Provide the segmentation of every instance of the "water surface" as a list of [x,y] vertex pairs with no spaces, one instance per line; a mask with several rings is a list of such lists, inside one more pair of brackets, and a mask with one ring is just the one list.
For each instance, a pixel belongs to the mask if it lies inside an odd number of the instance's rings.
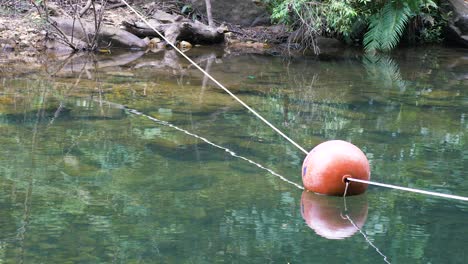
[[[342,198],[331,198],[307,193],[265,170],[180,130],[189,131],[278,173],[293,182],[301,184],[300,168],[304,155],[210,82],[173,52],[156,54],[128,53],[105,55],[81,55],[69,58],[44,59],[39,67],[9,63],[0,67],[0,209],[0,260],[8,263],[386,263],[466,263],[468,203],[373,187],[364,195],[347,198],[345,211]],[[391,56],[369,57],[353,52],[292,59],[260,55],[236,55],[219,51],[193,50],[187,53],[241,98],[307,150],[330,138],[347,140],[362,148],[370,161],[373,181],[468,196],[467,169],[468,59],[466,51],[436,47],[413,50],[401,50]],[[122,105],[171,124],[157,122],[124,109]]]

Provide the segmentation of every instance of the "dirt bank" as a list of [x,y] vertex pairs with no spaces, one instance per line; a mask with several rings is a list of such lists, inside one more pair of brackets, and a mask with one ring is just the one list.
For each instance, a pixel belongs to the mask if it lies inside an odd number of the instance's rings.
[[[90,46],[88,35],[93,33],[97,15],[101,14],[102,7],[98,5],[86,7],[87,1],[83,0],[81,5],[77,5],[75,9],[71,6],[62,4],[58,1],[48,1],[46,6],[35,6],[26,2],[21,2],[21,6],[13,5],[0,7],[0,49],[2,58],[31,57],[37,56],[47,50],[57,52],[85,50],[91,50],[98,51],[104,49],[108,50],[114,47],[145,50],[154,50],[155,46],[165,49],[160,40],[151,41],[158,35],[152,34],[144,35],[135,33],[135,31],[142,30],[143,24],[139,18],[125,6],[109,1],[102,16],[101,24],[97,33],[102,41],[95,46]],[[178,32],[170,38],[175,42],[191,42],[190,46],[213,44],[214,45],[222,45],[237,52],[252,52],[263,53],[278,49],[278,45],[287,39],[288,33],[284,26],[266,26],[244,27],[238,25],[226,23],[217,23],[216,27],[211,28],[202,23],[188,19],[187,15],[194,16],[195,9],[188,14],[183,13],[183,7],[177,6],[175,2],[167,3],[154,2],[140,6],[140,11],[153,20],[168,35],[169,28],[177,23],[190,29],[199,27],[203,30],[202,37],[206,37],[206,31],[211,29],[214,41],[203,39],[199,36],[193,37],[193,29],[184,35]],[[179,26],[181,31],[185,30],[183,26]],[[111,35],[110,39],[104,34]],[[152,31],[146,28],[146,32]],[[123,31],[125,36],[121,37]]]

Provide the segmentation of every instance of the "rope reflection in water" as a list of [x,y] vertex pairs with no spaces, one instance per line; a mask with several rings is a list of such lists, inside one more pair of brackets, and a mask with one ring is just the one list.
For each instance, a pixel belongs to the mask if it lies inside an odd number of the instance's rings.
[[373,244],[373,243],[368,237],[362,230],[362,226],[363,225],[359,226],[355,223],[350,216],[348,209],[346,196],[350,182],[346,180],[346,185],[344,194],[343,195],[343,201],[344,209],[345,209],[344,213],[341,217],[348,220],[360,233],[365,239],[366,242],[373,248],[374,248],[377,253],[383,257],[383,261],[390,264],[386,255],[383,254],[378,247]]
[[[363,195],[352,197],[353,202],[348,209],[346,201],[346,193],[349,182],[346,182],[346,189],[343,197],[344,203],[341,202],[341,198],[318,195],[312,192],[304,191],[301,198],[301,214],[308,226],[321,236],[330,239],[344,239],[359,231],[367,243],[377,251],[383,258],[386,263],[390,263],[385,255],[371,242],[367,236],[361,229],[366,222],[368,211],[367,196]],[[174,129],[201,140],[216,148],[223,150],[232,156],[246,161],[264,170],[299,189],[304,190],[302,186],[269,169],[258,163],[240,155],[229,149],[214,143],[205,138],[169,123],[147,115],[134,109],[129,109],[122,106],[118,108],[124,109],[130,113],[138,116],[142,116],[157,123]],[[357,220],[353,221],[350,215]]]
[[250,163],[262,169],[267,171],[271,174],[277,177],[283,181],[293,185],[299,189],[303,190],[304,188],[300,185],[287,179],[287,178],[260,164],[247,158],[237,154],[233,151],[225,147],[216,144],[212,142],[207,139],[196,134],[190,132],[182,128],[176,126],[166,121],[163,121],[151,116],[142,113],[134,109],[125,109],[130,113],[136,115],[145,117],[157,123],[174,129],[201,140],[212,146],[217,148],[223,150],[228,153],[232,156],[241,159]]

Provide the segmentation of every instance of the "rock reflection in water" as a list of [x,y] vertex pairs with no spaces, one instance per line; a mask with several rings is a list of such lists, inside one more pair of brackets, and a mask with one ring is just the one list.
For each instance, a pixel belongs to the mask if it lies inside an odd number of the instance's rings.
[[[319,235],[328,239],[344,239],[350,237],[359,230],[355,227],[362,228],[366,221],[368,213],[368,206],[366,194],[346,198],[346,206],[342,197],[335,197],[320,195],[310,192],[304,191],[301,198],[301,213],[303,218],[309,227],[315,231]],[[347,215],[354,223],[354,224],[345,216]]]

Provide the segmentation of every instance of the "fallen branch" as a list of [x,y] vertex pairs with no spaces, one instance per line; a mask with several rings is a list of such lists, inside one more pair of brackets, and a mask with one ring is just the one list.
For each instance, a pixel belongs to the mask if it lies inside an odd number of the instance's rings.
[[126,6],[126,4],[124,3],[116,3],[118,4],[113,4],[108,6],[107,8],[108,10],[120,7]]
[[[222,43],[224,40],[224,30],[210,27],[197,21],[193,22],[175,22],[167,24],[164,24],[155,19],[152,19],[148,21],[150,25],[163,34],[170,42],[175,43],[182,40],[190,42],[192,44],[213,44]],[[126,30],[140,37],[161,37],[152,28],[145,24],[140,22],[122,22]]]

